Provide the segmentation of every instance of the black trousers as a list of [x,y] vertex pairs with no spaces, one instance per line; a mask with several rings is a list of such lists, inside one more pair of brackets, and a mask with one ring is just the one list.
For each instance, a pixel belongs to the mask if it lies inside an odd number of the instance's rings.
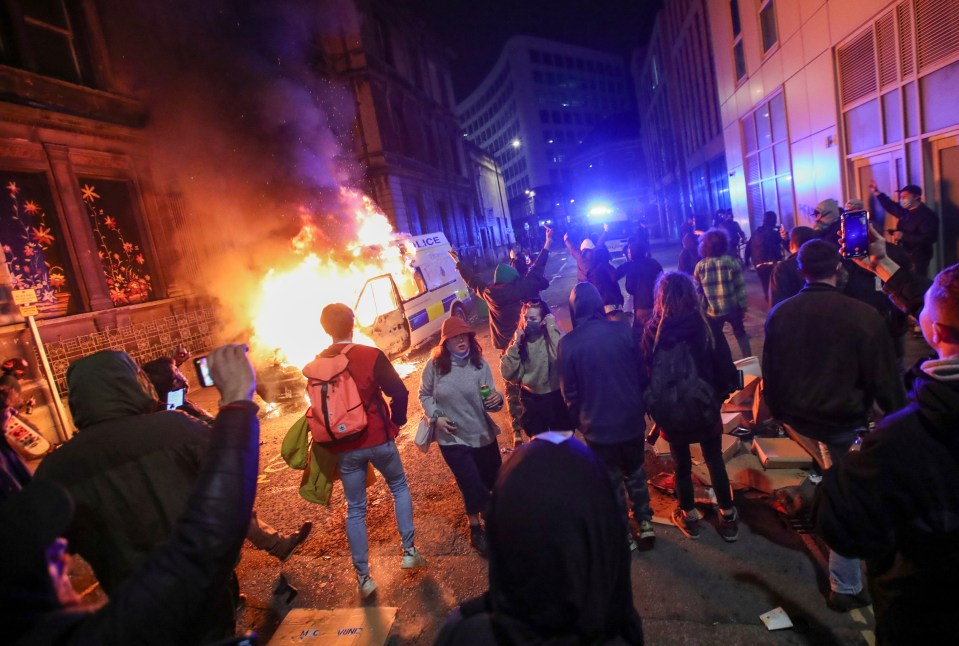
[[537,394],[521,389],[520,398],[523,407],[522,420],[523,429],[531,437],[548,430],[572,430],[576,428],[576,424],[572,420],[560,390],[553,391],[545,394]]

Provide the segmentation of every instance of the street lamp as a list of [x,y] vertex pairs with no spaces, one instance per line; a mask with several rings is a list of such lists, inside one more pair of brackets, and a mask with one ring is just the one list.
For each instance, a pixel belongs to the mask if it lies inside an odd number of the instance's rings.
[[521,142],[519,138],[514,138],[511,142],[511,144],[512,148],[517,149],[521,147]]

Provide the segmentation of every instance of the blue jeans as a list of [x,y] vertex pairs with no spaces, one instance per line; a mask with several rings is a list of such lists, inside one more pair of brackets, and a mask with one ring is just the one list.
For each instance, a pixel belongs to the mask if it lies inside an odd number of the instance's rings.
[[[861,565],[859,559],[843,557],[830,549],[829,554],[829,577],[831,589],[836,593],[849,594],[855,595],[862,591],[863,586]],[[854,440],[846,441],[844,437],[843,441],[826,443],[819,442],[820,451],[826,468],[833,468],[849,450]]]
[[651,520],[653,515],[650,505],[650,499],[645,470],[645,438],[641,435],[636,439],[614,444],[600,444],[593,442],[588,442],[589,447],[605,467],[615,492],[617,502],[627,526],[629,526],[629,510],[626,497],[628,491],[634,517],[638,522]]
[[346,531],[353,564],[358,576],[369,575],[369,550],[366,524],[367,504],[366,481],[367,468],[369,463],[385,478],[394,500],[394,509],[403,549],[414,547],[414,531],[412,501],[400,455],[394,442],[389,441],[373,447],[356,449],[339,455],[339,468],[348,507],[346,522]]

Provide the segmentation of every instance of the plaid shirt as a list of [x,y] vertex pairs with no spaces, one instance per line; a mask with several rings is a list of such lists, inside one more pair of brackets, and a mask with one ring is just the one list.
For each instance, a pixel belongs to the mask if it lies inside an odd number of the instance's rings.
[[696,265],[693,275],[698,291],[704,297],[707,307],[707,315],[714,317],[719,317],[727,315],[737,309],[745,310],[747,306],[747,297],[741,264],[736,259],[728,255],[724,255],[717,258],[705,258]]

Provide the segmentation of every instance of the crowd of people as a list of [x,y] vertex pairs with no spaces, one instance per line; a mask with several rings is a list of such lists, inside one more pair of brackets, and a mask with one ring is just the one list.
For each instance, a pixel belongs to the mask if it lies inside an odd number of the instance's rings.
[[[684,233],[683,271],[664,272],[643,239],[629,242],[626,262],[614,268],[602,243],[566,241],[581,277],[569,295],[571,330],[563,331],[539,293],[549,283],[543,275],[553,232],[532,267],[498,266],[489,285],[451,254],[468,285],[490,306],[490,333],[500,361],[487,360],[472,328],[460,317],[447,318],[421,377],[422,421],[460,492],[472,547],[489,561],[489,590],[458,607],[439,633],[438,643],[643,643],[642,623],[632,598],[629,552],[656,546],[645,463],[647,415],[666,438],[676,465],[677,504],[671,520],[689,540],[700,537],[706,517],[694,501],[690,445],[700,444],[718,504],[715,529],[724,541],[737,541],[740,520],[722,458],[720,407],[739,384],[723,327],[729,322],[743,357],[752,353],[743,324],[747,298],[737,243],[744,242],[770,302],[763,355],[764,395],[772,413],[816,460],[824,475],[812,509],[817,527],[830,548],[828,607],[840,612],[874,603],[880,644],[948,641],[949,588],[959,566],[959,268],[947,267],[930,282],[925,243],[929,219],[916,186],[902,189],[900,209],[876,190],[888,213],[898,213],[897,236],[869,227],[869,257],[843,258],[838,201],[820,203],[816,226],[783,230],[769,212],[750,238],[730,238],[732,226]],[[209,355],[209,366],[221,396],[216,417],[185,400],[179,410],[165,410],[162,393],[189,387],[172,358],[139,367],[125,352],[103,351],[77,361],[68,369],[69,403],[79,434],[41,462],[32,480],[10,451],[2,451],[0,608],[12,643],[202,643],[232,638],[239,597],[234,569],[244,537],[283,561],[311,531],[308,523],[286,538],[252,514],[259,450],[254,373],[242,346],[223,346]],[[416,547],[412,497],[396,439],[407,418],[409,392],[382,350],[353,343],[354,315],[347,305],[327,305],[318,321],[333,342],[315,361],[343,356],[368,420],[361,434],[326,446],[338,465],[347,507],[346,532],[360,598],[377,591],[368,557],[366,477],[370,466],[382,475],[393,498],[402,570],[426,567],[427,559]],[[68,549],[87,559],[110,600],[99,609],[83,606],[68,579]],[[912,315],[935,356],[904,374],[893,322]],[[512,452],[505,463],[497,440],[500,430],[490,414],[508,405],[513,435]],[[7,415],[14,407],[13,385],[0,383]],[[624,277],[630,306],[618,286]]]

